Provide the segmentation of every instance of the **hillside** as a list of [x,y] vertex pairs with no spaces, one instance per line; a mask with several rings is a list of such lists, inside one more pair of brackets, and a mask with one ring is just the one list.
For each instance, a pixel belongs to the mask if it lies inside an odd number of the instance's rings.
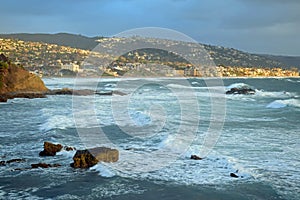
[[18,39],[23,41],[40,42],[52,44],[56,44],[61,46],[65,46],[87,50],[92,50],[98,43],[95,41],[103,37],[88,37],[80,35],[69,34],[67,33],[47,34],[33,34],[23,33],[19,33],[17,34],[0,34],[0,38],[3,38]]
[[300,69],[300,56],[284,56],[268,55],[264,55],[264,56],[273,60],[275,60],[282,63],[287,66],[292,67],[298,67],[296,68]]
[[[234,49],[219,46],[215,46],[203,44],[204,48],[208,51],[210,55],[213,59],[216,65],[233,66],[246,67],[258,67],[269,68],[280,67],[285,68],[296,67],[300,68],[300,61],[299,57],[283,56],[262,55],[256,54],[252,54]],[[65,33],[51,34],[28,34],[23,33],[19,34],[0,34],[0,38],[8,38],[17,39],[25,41],[41,42],[44,43],[53,44],[86,50],[91,50],[98,44],[97,40],[101,39],[103,37],[88,37],[84,36]],[[142,50],[141,53],[148,53]],[[167,58],[161,58],[165,60]]]

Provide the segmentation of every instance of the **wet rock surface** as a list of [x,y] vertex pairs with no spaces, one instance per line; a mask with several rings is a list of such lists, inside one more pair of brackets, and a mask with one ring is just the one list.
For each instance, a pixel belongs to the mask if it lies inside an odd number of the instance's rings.
[[226,94],[240,94],[251,95],[255,94],[255,90],[251,88],[231,88],[230,90],[226,91]]
[[104,147],[95,147],[97,148],[81,150],[77,150],[76,154],[74,155],[73,160],[74,162],[70,165],[74,168],[87,168],[91,167],[95,165],[99,162],[117,162],[119,158],[119,154],[118,150]]
[[57,152],[61,151],[63,147],[61,144],[55,144],[48,142],[44,142],[44,150],[39,153],[40,156],[55,156]]

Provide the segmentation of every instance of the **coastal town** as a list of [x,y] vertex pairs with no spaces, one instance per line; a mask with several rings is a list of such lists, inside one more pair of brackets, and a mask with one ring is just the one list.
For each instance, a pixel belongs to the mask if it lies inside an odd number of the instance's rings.
[[[195,77],[278,77],[288,77],[299,76],[299,71],[297,67],[289,68],[274,66],[275,67],[251,66],[231,66],[223,64],[200,66],[196,66],[173,54],[159,50],[150,50],[132,51],[116,58],[109,54],[83,49],[40,42],[33,42],[14,39],[0,38],[0,52],[6,55],[15,63],[22,66],[26,69],[40,76],[74,76],[79,75],[85,77],[109,76],[116,77],[122,76],[125,74],[130,76],[130,72],[139,72],[131,75],[158,76],[163,76],[174,77],[178,76]],[[122,38],[105,38],[98,42],[104,42],[110,46],[104,47],[113,50],[115,45],[122,42]],[[98,63],[87,62],[86,60],[91,57],[103,60],[113,60],[108,65],[102,65]],[[203,54],[203,50],[192,46],[193,52],[192,59]],[[214,60],[227,59],[210,51],[209,54]],[[164,45],[169,46],[175,45],[175,41],[163,40]],[[213,59],[206,55],[205,60]],[[155,43],[156,41],[149,39],[150,42]]]

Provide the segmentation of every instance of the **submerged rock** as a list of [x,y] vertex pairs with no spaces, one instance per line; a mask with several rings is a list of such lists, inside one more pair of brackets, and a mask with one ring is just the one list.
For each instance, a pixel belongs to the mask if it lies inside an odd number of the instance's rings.
[[20,162],[24,162],[27,160],[23,159],[12,159],[5,162],[7,163],[7,164],[15,162],[19,163]]
[[64,150],[67,151],[73,151],[77,149],[74,147],[64,146]]
[[48,142],[44,142],[44,150],[39,153],[40,156],[55,156],[57,152],[61,151],[63,147],[61,144],[55,144]]
[[231,88],[230,90],[226,91],[226,94],[244,94],[248,95],[255,94],[255,90],[250,88]]
[[127,95],[126,93],[116,90],[114,91],[97,91],[94,93],[98,95],[109,96],[114,95],[118,95],[122,96]]
[[0,161],[0,166],[6,166],[6,162],[4,161]]
[[190,159],[197,160],[202,160],[202,158],[196,155],[191,155]]
[[114,162],[118,161],[119,157],[119,153],[118,150],[104,147],[95,147],[97,148],[82,150],[77,150],[77,151],[73,158],[74,163],[71,164],[72,167],[77,168],[87,168],[91,167],[95,165],[99,162],[101,161],[104,162]]
[[59,167],[62,165],[58,164],[53,164],[53,165],[45,163],[38,163],[36,164],[31,164],[31,168],[33,169],[38,168],[46,168],[55,167]]
[[82,96],[93,95],[95,91],[87,89],[75,90],[67,88],[61,88],[63,89],[58,89],[50,90],[45,93],[47,95],[75,95]]

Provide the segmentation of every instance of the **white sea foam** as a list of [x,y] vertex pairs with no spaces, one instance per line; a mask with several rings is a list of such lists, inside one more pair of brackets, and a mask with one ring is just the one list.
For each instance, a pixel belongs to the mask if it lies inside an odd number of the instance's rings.
[[191,84],[190,86],[177,84],[168,84],[167,87],[176,88],[180,88],[178,89],[183,88],[192,88]]
[[249,85],[244,83],[235,83],[233,84],[232,84],[228,86],[227,85],[227,89],[238,88],[253,88]]
[[100,173],[98,174],[101,175],[103,177],[112,177],[116,175],[114,171],[108,167],[101,163],[98,163],[98,164],[90,168],[90,170],[95,170]]
[[256,92],[255,96],[260,97],[278,98],[290,98],[295,96],[297,94],[288,92],[283,91],[279,92],[273,92],[260,90],[256,90]]
[[141,186],[137,184],[133,184],[128,182],[124,182],[117,180],[112,181],[114,182],[103,183],[97,187],[92,189],[90,194],[85,196],[86,199],[114,199],[114,196],[120,196],[128,194],[141,194],[146,191],[145,190],[144,188],[141,188]]
[[63,150],[58,152],[57,151],[57,155],[61,155],[69,158],[73,158],[76,152],[77,151],[69,151]]
[[272,102],[265,107],[270,108],[283,108],[288,106],[295,107],[300,107],[300,100],[298,99],[287,99],[285,100],[276,100]]
[[[239,179],[249,179],[253,176],[249,173],[244,171],[242,167],[236,169],[235,163],[226,159],[221,157],[211,156],[207,157],[202,160],[193,160],[189,158],[191,154],[187,154],[189,155],[185,157],[180,157],[171,164],[161,169],[154,171],[142,173],[132,173],[129,171],[122,171],[117,174],[122,177],[127,177],[144,180],[166,181],[170,181],[175,182],[178,184],[194,185],[195,184],[215,184],[227,182],[231,182],[237,180],[230,177],[230,173],[234,173],[239,176]],[[130,168],[127,169],[130,170]]]
[[53,116],[48,118],[46,122],[40,126],[40,130],[45,131],[45,132],[49,131],[53,129],[64,129],[68,128],[75,127],[75,122],[74,124],[73,116],[71,115],[68,116],[64,115],[53,115]]

